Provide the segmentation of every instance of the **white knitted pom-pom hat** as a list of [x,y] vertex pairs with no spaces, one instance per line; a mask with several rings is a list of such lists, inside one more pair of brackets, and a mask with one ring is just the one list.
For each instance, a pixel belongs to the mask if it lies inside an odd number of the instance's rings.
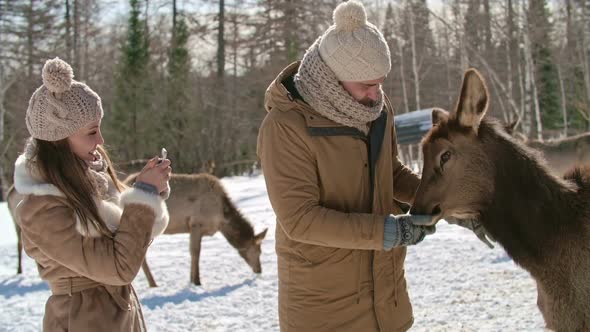
[[360,2],[352,0],[339,4],[333,12],[334,23],[321,37],[319,48],[322,59],[335,74],[340,81],[369,81],[378,79],[387,75],[391,69],[390,50],[383,36],[377,27],[367,21],[367,17],[364,7]]
[[43,85],[34,92],[30,100],[26,115],[26,124],[31,137],[48,141],[56,141],[66,138],[90,123],[102,119],[103,113],[100,97],[86,85],[73,79],[73,71],[70,65],[57,57],[46,61],[42,71]]

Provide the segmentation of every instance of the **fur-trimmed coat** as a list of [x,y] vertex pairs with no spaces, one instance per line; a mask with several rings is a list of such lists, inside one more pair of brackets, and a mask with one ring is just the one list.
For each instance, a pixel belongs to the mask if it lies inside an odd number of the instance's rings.
[[22,155],[16,160],[14,185],[17,192],[26,196],[17,207],[17,219],[22,230],[22,241],[26,253],[36,261],[41,278],[49,283],[52,293],[46,304],[43,325],[43,331],[146,331],[139,302],[131,284],[140,268],[152,239],[163,232],[167,226],[169,217],[165,202],[161,197],[133,188],[126,189],[122,193],[114,192],[109,200],[96,200],[99,213],[109,229],[115,233],[113,238],[102,236],[92,226],[87,232],[81,225],[74,211],[69,205],[63,193],[56,187],[39,179],[27,166],[26,156]]

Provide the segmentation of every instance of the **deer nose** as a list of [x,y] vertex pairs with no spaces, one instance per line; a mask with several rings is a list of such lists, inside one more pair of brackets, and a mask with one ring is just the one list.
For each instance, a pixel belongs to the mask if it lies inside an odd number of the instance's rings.
[[418,204],[420,203],[412,205],[412,206],[409,212],[410,214],[415,215],[431,215],[435,216],[441,213],[441,209],[439,204],[434,205],[431,209],[428,205]]
[[424,205],[414,202],[416,203],[412,205],[410,209],[409,214],[414,215],[421,214],[419,215],[428,214],[429,211],[430,212]]
[[437,206],[436,204],[432,210],[431,215],[437,215],[441,213],[441,209],[439,204],[437,204]]

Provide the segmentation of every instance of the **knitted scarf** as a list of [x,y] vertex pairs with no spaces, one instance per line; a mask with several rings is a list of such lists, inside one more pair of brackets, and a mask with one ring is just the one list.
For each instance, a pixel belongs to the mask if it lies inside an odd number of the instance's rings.
[[379,98],[373,107],[365,106],[354,99],[341,85],[333,72],[322,59],[319,52],[320,37],[314,43],[305,54],[298,71],[294,78],[295,84],[298,91],[306,102],[317,112],[329,119],[345,126],[357,128],[366,134],[368,131],[368,124],[378,118],[383,107],[384,103],[382,89],[379,94]]

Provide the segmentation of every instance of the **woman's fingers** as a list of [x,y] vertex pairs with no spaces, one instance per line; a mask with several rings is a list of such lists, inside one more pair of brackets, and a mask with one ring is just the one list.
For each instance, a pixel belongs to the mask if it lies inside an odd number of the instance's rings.
[[168,159],[160,159],[160,162],[156,165],[158,168],[162,168],[165,169],[165,168],[170,166],[171,165],[171,161]]
[[150,159],[146,164],[142,170],[142,172],[152,168],[156,166],[158,161],[158,157],[153,157],[155,158]]

